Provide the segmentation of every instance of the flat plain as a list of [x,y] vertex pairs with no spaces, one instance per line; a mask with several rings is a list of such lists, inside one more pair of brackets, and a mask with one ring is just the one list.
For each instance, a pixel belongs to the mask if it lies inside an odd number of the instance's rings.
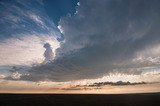
[[8,94],[4,93],[6,94],[0,94],[0,106],[94,106],[92,105],[97,106],[160,106],[160,93],[146,93],[128,94]]

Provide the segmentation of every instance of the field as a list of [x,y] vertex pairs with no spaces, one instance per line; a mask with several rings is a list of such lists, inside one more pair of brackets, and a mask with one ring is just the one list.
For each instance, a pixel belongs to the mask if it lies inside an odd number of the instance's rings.
[[160,93],[141,93],[137,94],[0,94],[0,106],[40,106],[80,106],[94,106],[92,105],[101,106],[160,106]]

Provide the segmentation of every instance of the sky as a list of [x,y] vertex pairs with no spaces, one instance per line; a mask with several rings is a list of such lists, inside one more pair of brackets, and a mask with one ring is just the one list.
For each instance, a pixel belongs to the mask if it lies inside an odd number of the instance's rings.
[[[156,92],[159,87],[160,77],[160,29],[159,31],[160,24],[159,22],[160,18],[160,0],[100,0],[102,1],[94,0],[26,0],[1,0],[0,3],[0,60],[0,91],[3,92],[3,91],[8,92],[3,88],[8,88],[8,91],[15,92],[19,89],[25,89],[22,86],[27,84],[30,85],[28,89],[40,87],[39,89],[49,89],[52,85],[60,87],[64,85],[68,86],[74,84],[74,85],[78,84],[83,85],[92,84],[100,82],[111,82],[115,83],[118,81],[134,83],[135,82],[144,82],[152,86],[145,85],[148,87],[148,91],[152,91]],[[15,86],[16,82],[20,86]]]

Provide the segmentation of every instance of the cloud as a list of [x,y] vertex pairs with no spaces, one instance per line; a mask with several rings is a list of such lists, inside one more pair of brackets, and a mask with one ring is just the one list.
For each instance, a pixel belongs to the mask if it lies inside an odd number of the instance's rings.
[[[10,39],[5,40],[5,42],[0,42],[0,46],[1,50],[0,55],[0,59],[4,61],[0,61],[0,64],[1,66],[6,65],[12,66],[13,65],[30,65],[34,63],[40,63],[44,61],[44,57],[43,55],[45,51],[45,47],[44,49],[43,46],[46,42],[49,42],[53,48],[53,53],[59,47],[59,43],[55,38],[54,36],[46,35],[45,34],[41,35],[40,34],[30,35],[25,34],[24,37],[12,38],[8,38]],[[22,33],[21,35],[23,36]],[[19,34],[18,36],[20,36]]]
[[0,17],[1,15],[0,22],[0,30],[1,28],[0,35],[0,49],[1,47],[0,56],[0,66],[25,65],[29,65],[35,63],[40,63],[44,61],[44,57],[43,54],[45,50],[43,46],[46,42],[50,43],[51,47],[53,47],[52,51],[55,52],[55,51],[59,46],[59,41],[56,39],[61,37],[61,34],[59,30],[47,15],[45,12],[43,5],[42,0],[31,0],[27,1],[23,0],[13,0],[12,2],[2,0],[4,1],[0,1],[0,8],[1,6],[0,13]]
[[[57,50],[56,54],[56,58],[53,62],[38,66],[29,71],[30,75],[26,77],[24,76],[21,78],[24,80],[31,80],[35,81],[42,80],[47,80],[62,81],[79,79],[90,78],[96,78],[108,73],[113,73],[115,69],[120,73],[136,74],[136,73],[140,74],[143,72],[136,69],[140,67],[143,67],[132,61],[136,57],[136,53],[140,51],[146,50],[150,50],[149,46],[150,47],[159,46],[159,29],[160,24],[156,22],[158,22],[160,16],[159,11],[158,13],[160,4],[158,0],[150,0],[146,1],[142,0],[141,1],[137,0],[136,1],[126,0],[120,1],[122,0],[103,0],[100,2],[96,0],[85,0],[87,1],[80,0],[77,9],[77,13],[73,16],[63,17],[59,23],[59,27],[65,36],[65,42],[61,44],[61,47]],[[143,66],[147,66],[146,64]]]
[[14,74],[13,72],[11,76],[12,78],[13,79],[20,79],[20,78],[22,74],[18,73],[19,72],[14,72]]
[[[49,80],[54,81],[63,81],[84,79],[95,78],[101,77],[105,75],[109,75],[111,73],[119,73],[131,75],[139,75],[143,73],[145,67],[151,66],[156,67],[154,62],[152,61],[149,65],[144,62],[139,66],[139,61],[134,61],[138,56],[143,55],[147,58],[149,57],[154,58],[159,58],[157,57],[160,53],[160,51],[155,52],[151,54],[149,52],[154,48],[160,48],[160,38],[159,34],[160,32],[159,28],[160,26],[159,22],[160,14],[159,12],[160,2],[159,0],[111,0],[103,0],[99,1],[95,0],[79,0],[79,4],[76,8],[77,13],[71,16],[62,17],[59,23],[60,32],[61,31],[65,37],[65,41],[61,43],[60,48],[58,48],[55,54],[56,56],[54,61],[45,64],[41,64],[33,67],[26,72],[30,75],[22,75],[20,80],[39,81]],[[145,54],[147,50],[148,54]]]
[[[0,28],[2,29],[0,32],[1,35],[0,36],[1,40],[4,40],[9,38],[16,37],[16,38],[21,37],[26,34],[35,34],[35,32],[38,36],[38,34],[42,35],[43,34],[47,34],[55,37],[58,38],[62,35],[57,27],[51,20],[46,13],[44,9],[43,3],[42,2],[41,4],[42,0],[31,0],[27,1],[23,0],[22,1],[18,0],[13,0],[12,2],[8,1],[1,1],[0,4],[1,5],[0,14],[2,18],[0,20]],[[21,36],[18,36],[19,35]]]
[[5,77],[0,78],[0,79],[9,80],[21,80],[22,75],[23,76],[28,76],[30,73],[26,70],[30,70],[32,66],[42,63],[45,59],[43,55],[45,51],[44,44],[49,43],[53,53],[55,54],[56,49],[60,47],[60,42],[56,40],[61,38],[61,33],[59,30],[47,15],[45,12],[42,0],[31,0],[27,1],[23,0],[17,0],[9,1],[3,0],[1,1],[0,2],[0,17],[1,15],[0,22],[0,49],[1,47],[0,54],[0,75],[5,75]]
[[5,77],[5,75],[1,74],[0,75],[0,79],[4,79]]
[[53,57],[53,52],[50,44],[48,43],[46,43],[46,45],[45,43],[43,47],[46,49],[44,53],[45,60],[46,62],[51,61],[53,60],[54,56]]
[[34,23],[36,23],[41,26],[45,26],[45,25],[39,16],[32,14],[30,14],[30,18],[36,22]]
[[128,81],[126,82],[120,81],[116,81],[118,82],[97,82],[92,85],[88,85],[91,86],[102,86],[107,85],[118,86],[131,85],[135,85],[148,84],[145,82],[134,82],[132,83]]

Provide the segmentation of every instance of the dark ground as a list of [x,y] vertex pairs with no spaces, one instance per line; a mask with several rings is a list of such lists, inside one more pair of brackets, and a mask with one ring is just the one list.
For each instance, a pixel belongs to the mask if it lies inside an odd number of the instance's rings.
[[146,93],[144,94],[104,94],[0,94],[0,106],[40,106],[69,106],[91,106],[95,105],[98,106],[160,106],[160,93]]

